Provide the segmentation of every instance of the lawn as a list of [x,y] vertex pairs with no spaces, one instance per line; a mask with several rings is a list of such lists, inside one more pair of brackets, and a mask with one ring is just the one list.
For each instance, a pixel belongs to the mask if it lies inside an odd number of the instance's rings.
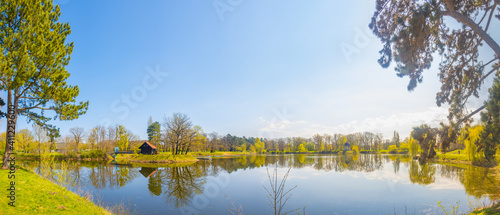
[[103,208],[96,205],[90,201],[52,182],[47,180],[28,170],[17,167],[15,174],[15,207],[10,206],[7,204],[11,201],[7,198],[8,194],[7,187],[12,180],[8,178],[9,170],[0,169],[0,184],[2,184],[0,203],[0,214],[112,214]]
[[159,153],[161,154],[156,155],[152,155],[132,154],[120,154],[116,156],[116,161],[119,163],[174,163],[191,162],[195,162],[199,160],[190,155],[173,155],[169,153],[167,154]]

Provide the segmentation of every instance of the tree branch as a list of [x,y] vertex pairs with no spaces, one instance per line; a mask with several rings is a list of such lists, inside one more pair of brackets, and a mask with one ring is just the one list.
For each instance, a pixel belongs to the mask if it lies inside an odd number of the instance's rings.
[[457,126],[463,122],[464,121],[468,119],[485,108],[485,105],[482,106],[471,113],[465,117],[459,120],[456,125]]
[[[468,26],[469,27],[481,37],[493,50],[497,56],[500,56],[500,47],[486,31],[485,31],[471,19],[459,13],[457,13],[453,10],[453,6],[449,4],[448,5],[448,11],[441,11],[442,16],[450,16],[454,18],[458,21]],[[500,0],[496,0],[496,1],[500,1]],[[449,2],[448,0],[447,3]]]

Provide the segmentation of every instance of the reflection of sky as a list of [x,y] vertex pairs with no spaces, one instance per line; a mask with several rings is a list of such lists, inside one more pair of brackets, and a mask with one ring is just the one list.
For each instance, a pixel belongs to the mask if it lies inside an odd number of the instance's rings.
[[[300,168],[292,168],[285,186],[286,190],[298,186],[291,192],[292,196],[286,206],[287,210],[306,207],[307,214],[394,214],[405,214],[405,209],[410,214],[442,214],[442,209],[436,205],[439,200],[447,208],[460,202],[460,212],[466,212],[468,200],[463,185],[458,181],[458,177],[448,178],[440,176],[438,170],[434,176],[435,180],[432,184],[426,185],[413,184],[410,180],[409,173],[409,165],[402,162],[399,167],[399,171],[395,173],[393,162],[386,160],[382,160],[382,167],[371,172],[346,170],[339,172],[314,169],[311,165]],[[162,193],[159,197],[151,194],[148,188],[149,179],[139,175],[131,180],[121,187],[107,187],[103,189],[96,189],[88,182],[91,169],[83,167],[80,170],[84,190],[93,194],[96,200],[110,204],[123,204],[140,214],[228,214],[226,207],[230,205],[226,194],[236,206],[242,205],[245,214],[269,214],[271,210],[267,202],[265,187],[269,187],[269,181],[265,165],[258,168],[239,169],[228,173],[220,168],[216,175],[210,167],[208,177],[202,178],[207,182],[203,184],[204,192],[194,196],[189,207],[175,208],[173,204],[168,202],[165,194],[166,188],[162,186]],[[280,167],[278,171],[278,179],[282,178],[288,169]],[[269,173],[273,173],[274,165],[268,165]],[[137,172],[142,168],[133,168],[129,171]],[[476,198],[469,197],[473,202]]]
[[[308,213],[313,214],[319,214],[335,212],[342,214],[346,213],[359,214],[367,213],[374,214],[384,214],[391,213],[404,214],[405,206],[407,211],[414,211],[427,214],[441,214],[442,210],[436,205],[439,200],[445,206],[456,205],[457,200],[461,202],[460,211],[467,211],[467,196],[461,183],[457,180],[441,177],[436,173],[435,182],[429,185],[421,185],[411,183],[408,172],[408,167],[401,163],[400,170],[395,174],[393,164],[389,162],[384,164],[382,169],[371,172],[346,171],[342,172],[316,170],[310,167],[306,167],[299,169],[292,169],[287,181],[287,187],[299,186],[293,192],[293,196],[290,200],[290,205],[305,206]],[[265,168],[260,168],[257,172],[259,176],[259,182],[267,187],[267,176]],[[278,175],[282,177],[287,169],[281,168]]]

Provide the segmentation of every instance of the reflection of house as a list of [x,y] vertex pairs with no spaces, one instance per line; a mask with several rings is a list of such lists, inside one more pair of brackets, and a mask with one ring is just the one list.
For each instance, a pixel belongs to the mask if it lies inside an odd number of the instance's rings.
[[150,177],[152,175],[157,172],[157,168],[144,167],[143,166],[139,172],[146,178]]
[[351,146],[347,141],[344,145],[344,151],[350,151],[351,150]]
[[157,148],[153,145],[147,141],[143,143],[139,148],[141,150],[140,153],[141,154],[157,154]]

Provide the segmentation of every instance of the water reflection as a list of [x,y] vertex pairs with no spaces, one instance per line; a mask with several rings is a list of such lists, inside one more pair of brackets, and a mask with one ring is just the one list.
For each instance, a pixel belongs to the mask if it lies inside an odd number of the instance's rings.
[[[257,155],[228,158],[215,158],[210,161],[201,161],[193,164],[173,165],[144,165],[140,167],[135,166],[101,163],[78,162],[70,163],[70,175],[75,178],[79,186],[90,186],[98,190],[109,189],[119,189],[139,178],[147,181],[147,188],[151,196],[161,196],[166,205],[172,205],[179,208],[191,205],[194,197],[203,194],[208,175],[216,177],[222,173],[231,173],[242,170],[248,170],[263,167],[273,167],[286,168],[291,167],[295,169],[310,168],[318,171],[331,172],[343,172],[347,171],[368,173],[382,170],[385,164],[392,165],[392,170],[396,175],[403,169],[408,171],[408,179],[410,183],[428,186],[436,182],[436,178],[447,178],[461,183],[468,195],[478,198],[487,196],[493,199],[498,199],[500,183],[490,169],[463,165],[420,164],[408,156],[386,155],[367,155],[363,154],[357,155],[334,156],[330,155],[311,155],[302,154],[298,155]],[[42,165],[38,162],[26,161],[24,165],[36,171],[48,171],[46,168],[57,169],[57,165]]]

